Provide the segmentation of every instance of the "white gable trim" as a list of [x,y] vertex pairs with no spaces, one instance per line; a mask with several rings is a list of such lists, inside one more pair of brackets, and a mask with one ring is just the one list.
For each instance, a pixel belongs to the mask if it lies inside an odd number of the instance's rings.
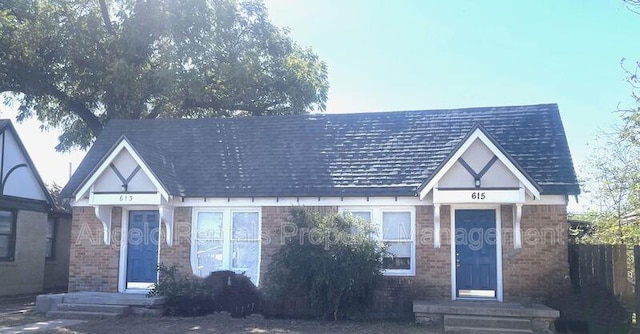
[[529,180],[493,142],[482,130],[479,126],[470,135],[454,153],[444,165],[424,187],[419,191],[419,198],[424,199],[437,185],[440,180],[454,165],[462,155],[466,152],[476,139],[480,140],[507,168],[515,176],[534,199],[540,198],[540,193],[536,186],[532,183]]
[[87,180],[76,194],[75,200],[78,201],[85,197],[90,190],[92,189],[94,184],[97,180],[115,159],[119,153],[125,150],[130,154],[135,161],[141,168],[141,169],[151,181],[165,201],[169,201],[169,196],[168,192],[164,187],[157,179],[143,160],[137,153],[130,143],[123,137],[107,157],[102,162],[88,180]]

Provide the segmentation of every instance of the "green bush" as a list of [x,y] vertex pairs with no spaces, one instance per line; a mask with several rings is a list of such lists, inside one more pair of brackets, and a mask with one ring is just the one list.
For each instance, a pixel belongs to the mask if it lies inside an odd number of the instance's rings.
[[217,311],[215,302],[213,298],[213,290],[202,279],[195,277],[190,278],[179,274],[175,266],[167,267],[161,264],[158,268],[159,274],[159,279],[157,283],[149,293],[150,296],[164,296],[166,299],[164,307],[164,314],[175,316],[199,316],[209,314]]
[[322,216],[317,213],[312,213],[300,208],[296,208],[291,211],[291,225],[286,226],[288,238],[276,254],[266,273],[265,282],[267,297],[281,299],[301,293],[305,294],[311,308],[318,317],[325,318],[342,319],[361,313],[369,303],[372,290],[383,269],[382,259],[385,252],[381,244],[374,240],[371,228],[365,222],[337,214]]

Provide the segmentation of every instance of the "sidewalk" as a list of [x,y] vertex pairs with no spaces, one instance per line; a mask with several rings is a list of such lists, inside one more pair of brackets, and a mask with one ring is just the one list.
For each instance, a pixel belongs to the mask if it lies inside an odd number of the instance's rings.
[[75,325],[85,321],[72,320],[54,319],[49,320],[44,318],[44,316],[35,313],[35,299],[36,295],[24,295],[20,296],[0,297],[0,334],[30,333],[53,330],[59,327]]
[[55,319],[53,320],[43,321],[24,325],[0,329],[0,333],[3,334],[31,333],[44,331],[51,330],[55,329],[59,327],[70,326],[86,322],[81,320],[59,319]]

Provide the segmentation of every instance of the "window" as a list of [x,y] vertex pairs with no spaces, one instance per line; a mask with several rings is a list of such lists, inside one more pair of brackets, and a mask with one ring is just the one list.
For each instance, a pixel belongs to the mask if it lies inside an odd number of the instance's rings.
[[415,275],[415,214],[413,208],[342,208],[341,211],[348,214],[357,219],[361,219],[369,223],[373,224],[373,228],[377,231],[376,238],[385,244],[389,255],[383,259],[384,275]]
[[260,213],[256,211],[251,211],[224,209],[217,210],[213,209],[197,209],[194,215],[194,233],[192,247],[192,265],[194,274],[205,278],[211,271],[226,270],[231,270],[239,273],[243,272],[257,285],[259,280],[260,248]]
[[46,255],[45,257],[46,261],[55,261],[55,243],[57,226],[58,220],[55,218],[50,217],[47,222],[46,245]]
[[6,262],[14,261],[15,251],[16,229],[15,214],[11,211],[4,211],[0,210],[0,261],[8,261]]
[[412,221],[410,212],[383,212],[382,227],[382,240],[387,247],[390,256],[384,258],[384,268],[391,270],[411,270],[411,253],[413,248],[412,233]]

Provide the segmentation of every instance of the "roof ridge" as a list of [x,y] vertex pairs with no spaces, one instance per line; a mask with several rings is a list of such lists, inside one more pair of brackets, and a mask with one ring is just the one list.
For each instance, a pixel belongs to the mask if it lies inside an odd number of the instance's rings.
[[398,110],[359,111],[353,112],[312,113],[283,115],[269,115],[251,116],[229,117],[214,117],[192,118],[166,118],[144,119],[112,119],[107,123],[116,122],[171,122],[175,121],[192,122],[196,122],[204,120],[220,122],[237,122],[241,120],[259,120],[270,119],[293,118],[311,118],[316,117],[320,118],[369,116],[373,115],[378,116],[407,113],[437,113],[460,112],[488,112],[505,111],[511,113],[519,112],[522,109],[548,107],[558,111],[558,103],[542,103],[540,104],[511,105],[505,106],[480,106],[442,109],[420,109]]

